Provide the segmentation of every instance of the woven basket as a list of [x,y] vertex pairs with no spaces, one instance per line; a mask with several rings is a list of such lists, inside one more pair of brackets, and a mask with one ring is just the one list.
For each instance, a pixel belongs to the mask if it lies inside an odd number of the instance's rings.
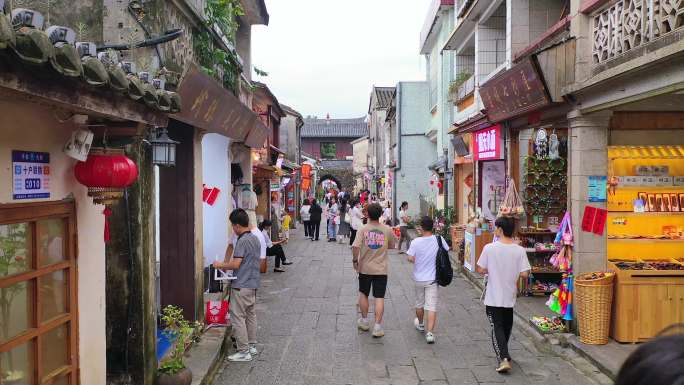
[[580,341],[586,344],[597,345],[607,344],[610,329],[611,319],[611,310],[613,295],[613,288],[614,274],[610,274],[605,277],[600,279],[590,280],[582,279],[582,276],[577,277],[574,284],[575,294],[575,303],[579,327]]

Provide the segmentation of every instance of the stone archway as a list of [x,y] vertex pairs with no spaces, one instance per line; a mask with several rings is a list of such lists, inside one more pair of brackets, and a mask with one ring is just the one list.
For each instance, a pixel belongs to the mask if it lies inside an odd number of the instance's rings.
[[329,174],[324,174],[320,179],[318,183],[320,185],[324,182],[322,181],[329,180],[335,182],[339,191],[342,191],[343,187],[343,186],[339,179],[333,175]]

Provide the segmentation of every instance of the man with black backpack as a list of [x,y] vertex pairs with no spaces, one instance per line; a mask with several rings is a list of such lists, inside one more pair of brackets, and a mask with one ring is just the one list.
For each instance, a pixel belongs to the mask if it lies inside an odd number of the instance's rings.
[[[436,322],[436,315],[438,300],[438,287],[450,284],[453,273],[448,257],[449,248],[444,238],[438,235],[433,235],[434,221],[429,217],[421,218],[420,225],[422,232],[422,236],[413,240],[407,252],[409,262],[414,263],[413,276],[415,283],[416,304],[415,308],[416,316],[414,323],[417,330],[425,333],[426,342],[431,345],[436,341],[433,333]],[[445,262],[449,266],[444,266]]]

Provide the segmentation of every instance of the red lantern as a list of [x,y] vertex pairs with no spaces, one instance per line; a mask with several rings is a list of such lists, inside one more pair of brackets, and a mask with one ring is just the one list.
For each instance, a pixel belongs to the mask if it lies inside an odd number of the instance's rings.
[[440,181],[439,183],[438,181],[438,188],[441,189],[442,189],[443,185],[444,184]]
[[138,178],[138,170],[135,163],[124,155],[122,151],[92,149],[86,161],[77,163],[75,167],[75,176],[77,180],[88,188],[89,194],[93,199],[96,204],[110,204],[123,197],[123,189],[131,185]]
[[[88,188],[88,195],[92,197],[94,203],[108,205],[123,197],[124,189],[132,184],[138,178],[138,169],[135,163],[130,159],[125,156],[122,150],[96,149],[92,148],[85,162],[78,162],[75,167],[74,173],[77,180]],[[107,206],[103,212],[105,217],[104,240],[107,244],[110,239],[110,231],[108,217],[113,213]]]
[[434,185],[434,180],[430,180],[429,184],[430,182],[430,185]]

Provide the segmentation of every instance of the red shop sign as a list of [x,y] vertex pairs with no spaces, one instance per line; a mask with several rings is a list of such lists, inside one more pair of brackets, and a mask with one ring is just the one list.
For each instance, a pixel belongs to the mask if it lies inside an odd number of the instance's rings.
[[474,160],[482,160],[501,159],[501,144],[500,140],[501,136],[501,126],[497,124],[488,128],[475,132],[474,135],[475,139],[473,144],[474,156]]

